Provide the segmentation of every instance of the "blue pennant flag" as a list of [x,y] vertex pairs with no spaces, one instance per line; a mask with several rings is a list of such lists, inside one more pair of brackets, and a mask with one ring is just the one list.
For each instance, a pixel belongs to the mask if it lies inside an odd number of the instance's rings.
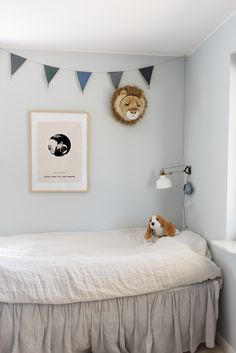
[[46,65],[44,65],[44,68],[47,81],[49,87],[49,84],[56,74],[59,69],[59,68]]
[[115,89],[117,89],[119,86],[123,73],[123,71],[119,71],[115,72],[108,72],[109,76],[110,75],[112,83]]
[[92,73],[93,72],[77,71],[76,72],[77,76],[79,81],[82,92],[83,92],[90,77]]
[[10,53],[12,54],[10,54],[11,58],[11,75],[13,75],[23,64],[26,60],[26,58]]
[[150,67],[140,68],[139,70],[146,82],[147,82],[148,86],[150,86],[150,83],[153,71],[154,66],[148,66]]

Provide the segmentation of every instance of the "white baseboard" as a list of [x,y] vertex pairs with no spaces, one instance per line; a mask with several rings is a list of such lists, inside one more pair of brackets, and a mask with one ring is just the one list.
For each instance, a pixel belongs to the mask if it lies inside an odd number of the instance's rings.
[[223,351],[225,353],[236,353],[236,352],[227,342],[218,332],[216,335],[216,342],[220,347]]

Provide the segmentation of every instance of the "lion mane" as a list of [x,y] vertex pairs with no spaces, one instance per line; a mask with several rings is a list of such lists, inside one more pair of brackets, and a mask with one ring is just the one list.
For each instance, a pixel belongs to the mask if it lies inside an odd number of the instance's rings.
[[135,86],[131,86],[127,85],[127,86],[122,87],[115,90],[111,98],[111,109],[114,117],[119,121],[125,124],[130,125],[134,124],[142,118],[145,112],[147,105],[147,101],[144,95],[144,91]]

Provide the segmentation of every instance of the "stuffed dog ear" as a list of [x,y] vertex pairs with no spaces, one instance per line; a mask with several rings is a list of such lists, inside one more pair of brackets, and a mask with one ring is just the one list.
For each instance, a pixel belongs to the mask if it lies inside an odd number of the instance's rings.
[[147,227],[144,238],[147,240],[149,240],[151,237],[151,231],[150,224],[151,216],[148,221]]
[[166,219],[162,218],[163,226],[164,231],[165,235],[170,236],[174,236],[176,232],[176,226],[170,222],[169,223]]

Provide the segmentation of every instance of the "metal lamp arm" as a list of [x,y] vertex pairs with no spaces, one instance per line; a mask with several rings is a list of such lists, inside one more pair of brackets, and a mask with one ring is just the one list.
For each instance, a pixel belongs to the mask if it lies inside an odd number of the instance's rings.
[[[183,173],[183,172],[189,175],[191,175],[191,165],[177,165],[177,166],[162,168],[160,174],[161,175],[170,175],[178,173]],[[177,170],[166,172],[166,170],[171,169],[179,168],[181,167],[186,167],[182,170]]]

